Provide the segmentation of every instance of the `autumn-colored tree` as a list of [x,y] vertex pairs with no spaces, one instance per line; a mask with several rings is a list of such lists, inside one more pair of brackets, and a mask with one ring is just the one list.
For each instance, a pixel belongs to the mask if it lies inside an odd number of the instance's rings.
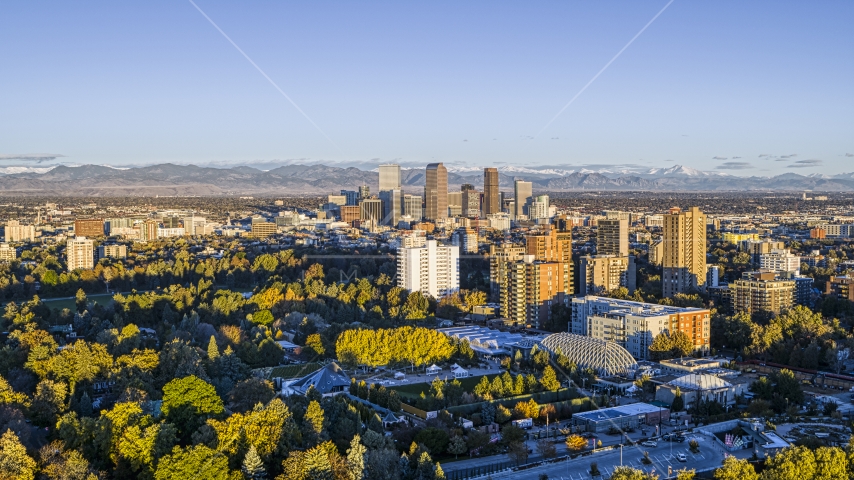
[[565,442],[568,449],[572,452],[579,452],[587,447],[587,442],[585,438],[579,435],[568,435]]

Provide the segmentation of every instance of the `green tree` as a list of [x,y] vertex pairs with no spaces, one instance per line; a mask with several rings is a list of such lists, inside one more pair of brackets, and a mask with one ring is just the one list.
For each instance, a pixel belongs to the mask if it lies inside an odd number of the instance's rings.
[[653,359],[659,360],[663,359],[670,358],[673,350],[673,346],[670,337],[666,331],[663,331],[654,338],[652,343],[648,348]]
[[609,480],[655,480],[657,477],[651,474],[647,474],[640,470],[624,466],[617,466],[614,470]]
[[252,322],[257,325],[270,325],[275,320],[270,310],[262,309],[252,314]]
[[449,443],[450,439],[448,433],[443,429],[432,427],[427,427],[418,432],[414,438],[414,440],[417,444],[422,445],[433,455],[437,456],[444,452]]
[[694,480],[696,474],[695,470],[681,469],[676,472],[677,473],[676,480]]
[[163,456],[158,463],[154,476],[155,480],[172,480],[195,479],[218,480],[228,480],[230,473],[228,466],[228,457],[204,445],[197,445],[184,449],[175,446],[170,455]]
[[346,459],[347,463],[347,469],[349,480],[363,480],[365,477],[365,456],[367,452],[367,448],[361,444],[361,438],[357,433],[350,442],[350,447],[347,451],[347,455]]
[[759,480],[759,476],[756,471],[747,459],[740,459],[730,455],[724,459],[723,465],[715,471],[715,480]]
[[459,454],[464,454],[467,450],[467,446],[464,438],[458,435],[451,438],[447,448],[448,453],[455,455],[455,458],[458,458]]
[[87,309],[88,300],[85,292],[81,288],[77,290],[75,297],[75,303],[77,312],[81,313]]
[[672,350],[671,351],[674,356],[680,356],[678,357],[688,356],[692,354],[694,350],[694,345],[692,339],[685,333],[681,331],[675,331],[670,337],[670,341]]
[[211,334],[207,350],[208,358],[212,361],[216,360],[220,355],[218,346],[215,337]]
[[313,353],[318,356],[322,357],[325,353],[325,348],[322,341],[320,334],[315,333],[307,336],[305,341],[306,347],[310,348]]
[[814,453],[816,464],[816,472],[814,480],[826,480],[843,479],[849,476],[850,468],[845,451],[840,448],[834,447],[819,447]]
[[816,470],[816,461],[814,453],[806,447],[798,446],[793,446],[783,450],[766,460],[766,468],[762,475],[762,480],[796,480],[811,479],[815,478]]
[[305,452],[305,466],[306,478],[313,480],[334,480],[335,477],[332,464],[330,460],[330,453],[323,445],[319,445]]
[[318,437],[320,436],[323,430],[324,422],[324,414],[323,410],[317,401],[312,400],[308,405],[305,416],[305,420],[314,435]]
[[775,383],[775,393],[779,395],[780,397],[788,399],[790,403],[798,404],[802,404],[804,400],[803,391],[799,382],[792,371],[787,369],[783,369],[773,375],[773,380]]
[[224,411],[222,399],[218,396],[214,387],[196,376],[173,379],[163,387],[163,399],[161,409],[167,420],[173,423],[179,430],[182,439],[188,440],[190,435],[210,417],[221,415]]
[[0,478],[6,479],[27,480],[34,480],[37,464],[27,453],[26,449],[20,441],[17,435],[11,430],[7,430],[0,438]]
[[554,369],[547,364],[543,371],[543,374],[540,380],[541,385],[545,390],[552,391],[557,391],[560,387],[560,383],[557,378]]
[[241,470],[245,478],[255,480],[264,479],[267,475],[262,461],[254,445],[251,445],[243,460]]

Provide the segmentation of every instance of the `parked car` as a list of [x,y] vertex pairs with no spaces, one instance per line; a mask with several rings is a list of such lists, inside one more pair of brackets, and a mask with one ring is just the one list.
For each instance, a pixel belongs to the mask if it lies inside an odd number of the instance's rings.
[[682,453],[678,453],[677,455],[676,453],[676,457],[679,462],[687,462],[687,457],[686,455]]
[[657,446],[657,442],[651,441],[644,441],[646,442],[642,442],[641,445],[647,447],[655,447]]

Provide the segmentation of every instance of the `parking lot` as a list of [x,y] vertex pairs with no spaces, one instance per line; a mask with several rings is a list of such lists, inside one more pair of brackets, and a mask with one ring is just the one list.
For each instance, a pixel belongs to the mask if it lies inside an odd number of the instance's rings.
[[[689,434],[684,443],[658,441],[656,447],[646,447],[639,445],[615,449],[540,466],[520,471],[509,471],[491,475],[495,479],[537,479],[542,474],[546,474],[551,479],[576,480],[590,480],[590,465],[595,462],[604,479],[609,477],[618,466],[622,465],[657,474],[663,477],[667,476],[669,468],[674,472],[683,468],[703,470],[720,466],[724,458],[724,452],[710,438],[700,434]],[[695,454],[690,451],[688,444],[691,439],[696,439],[700,445],[700,451]],[[643,464],[644,452],[649,452],[649,457],[653,464]],[[747,457],[753,452],[745,449],[736,456]],[[685,455],[686,462],[679,462],[676,456],[681,453]]]

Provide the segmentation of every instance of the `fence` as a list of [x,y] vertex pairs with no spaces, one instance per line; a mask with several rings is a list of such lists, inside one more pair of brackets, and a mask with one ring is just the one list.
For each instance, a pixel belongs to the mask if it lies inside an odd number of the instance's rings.
[[516,467],[515,462],[500,462],[481,466],[472,467],[445,473],[447,480],[464,480],[497,473],[502,471],[506,471]]

